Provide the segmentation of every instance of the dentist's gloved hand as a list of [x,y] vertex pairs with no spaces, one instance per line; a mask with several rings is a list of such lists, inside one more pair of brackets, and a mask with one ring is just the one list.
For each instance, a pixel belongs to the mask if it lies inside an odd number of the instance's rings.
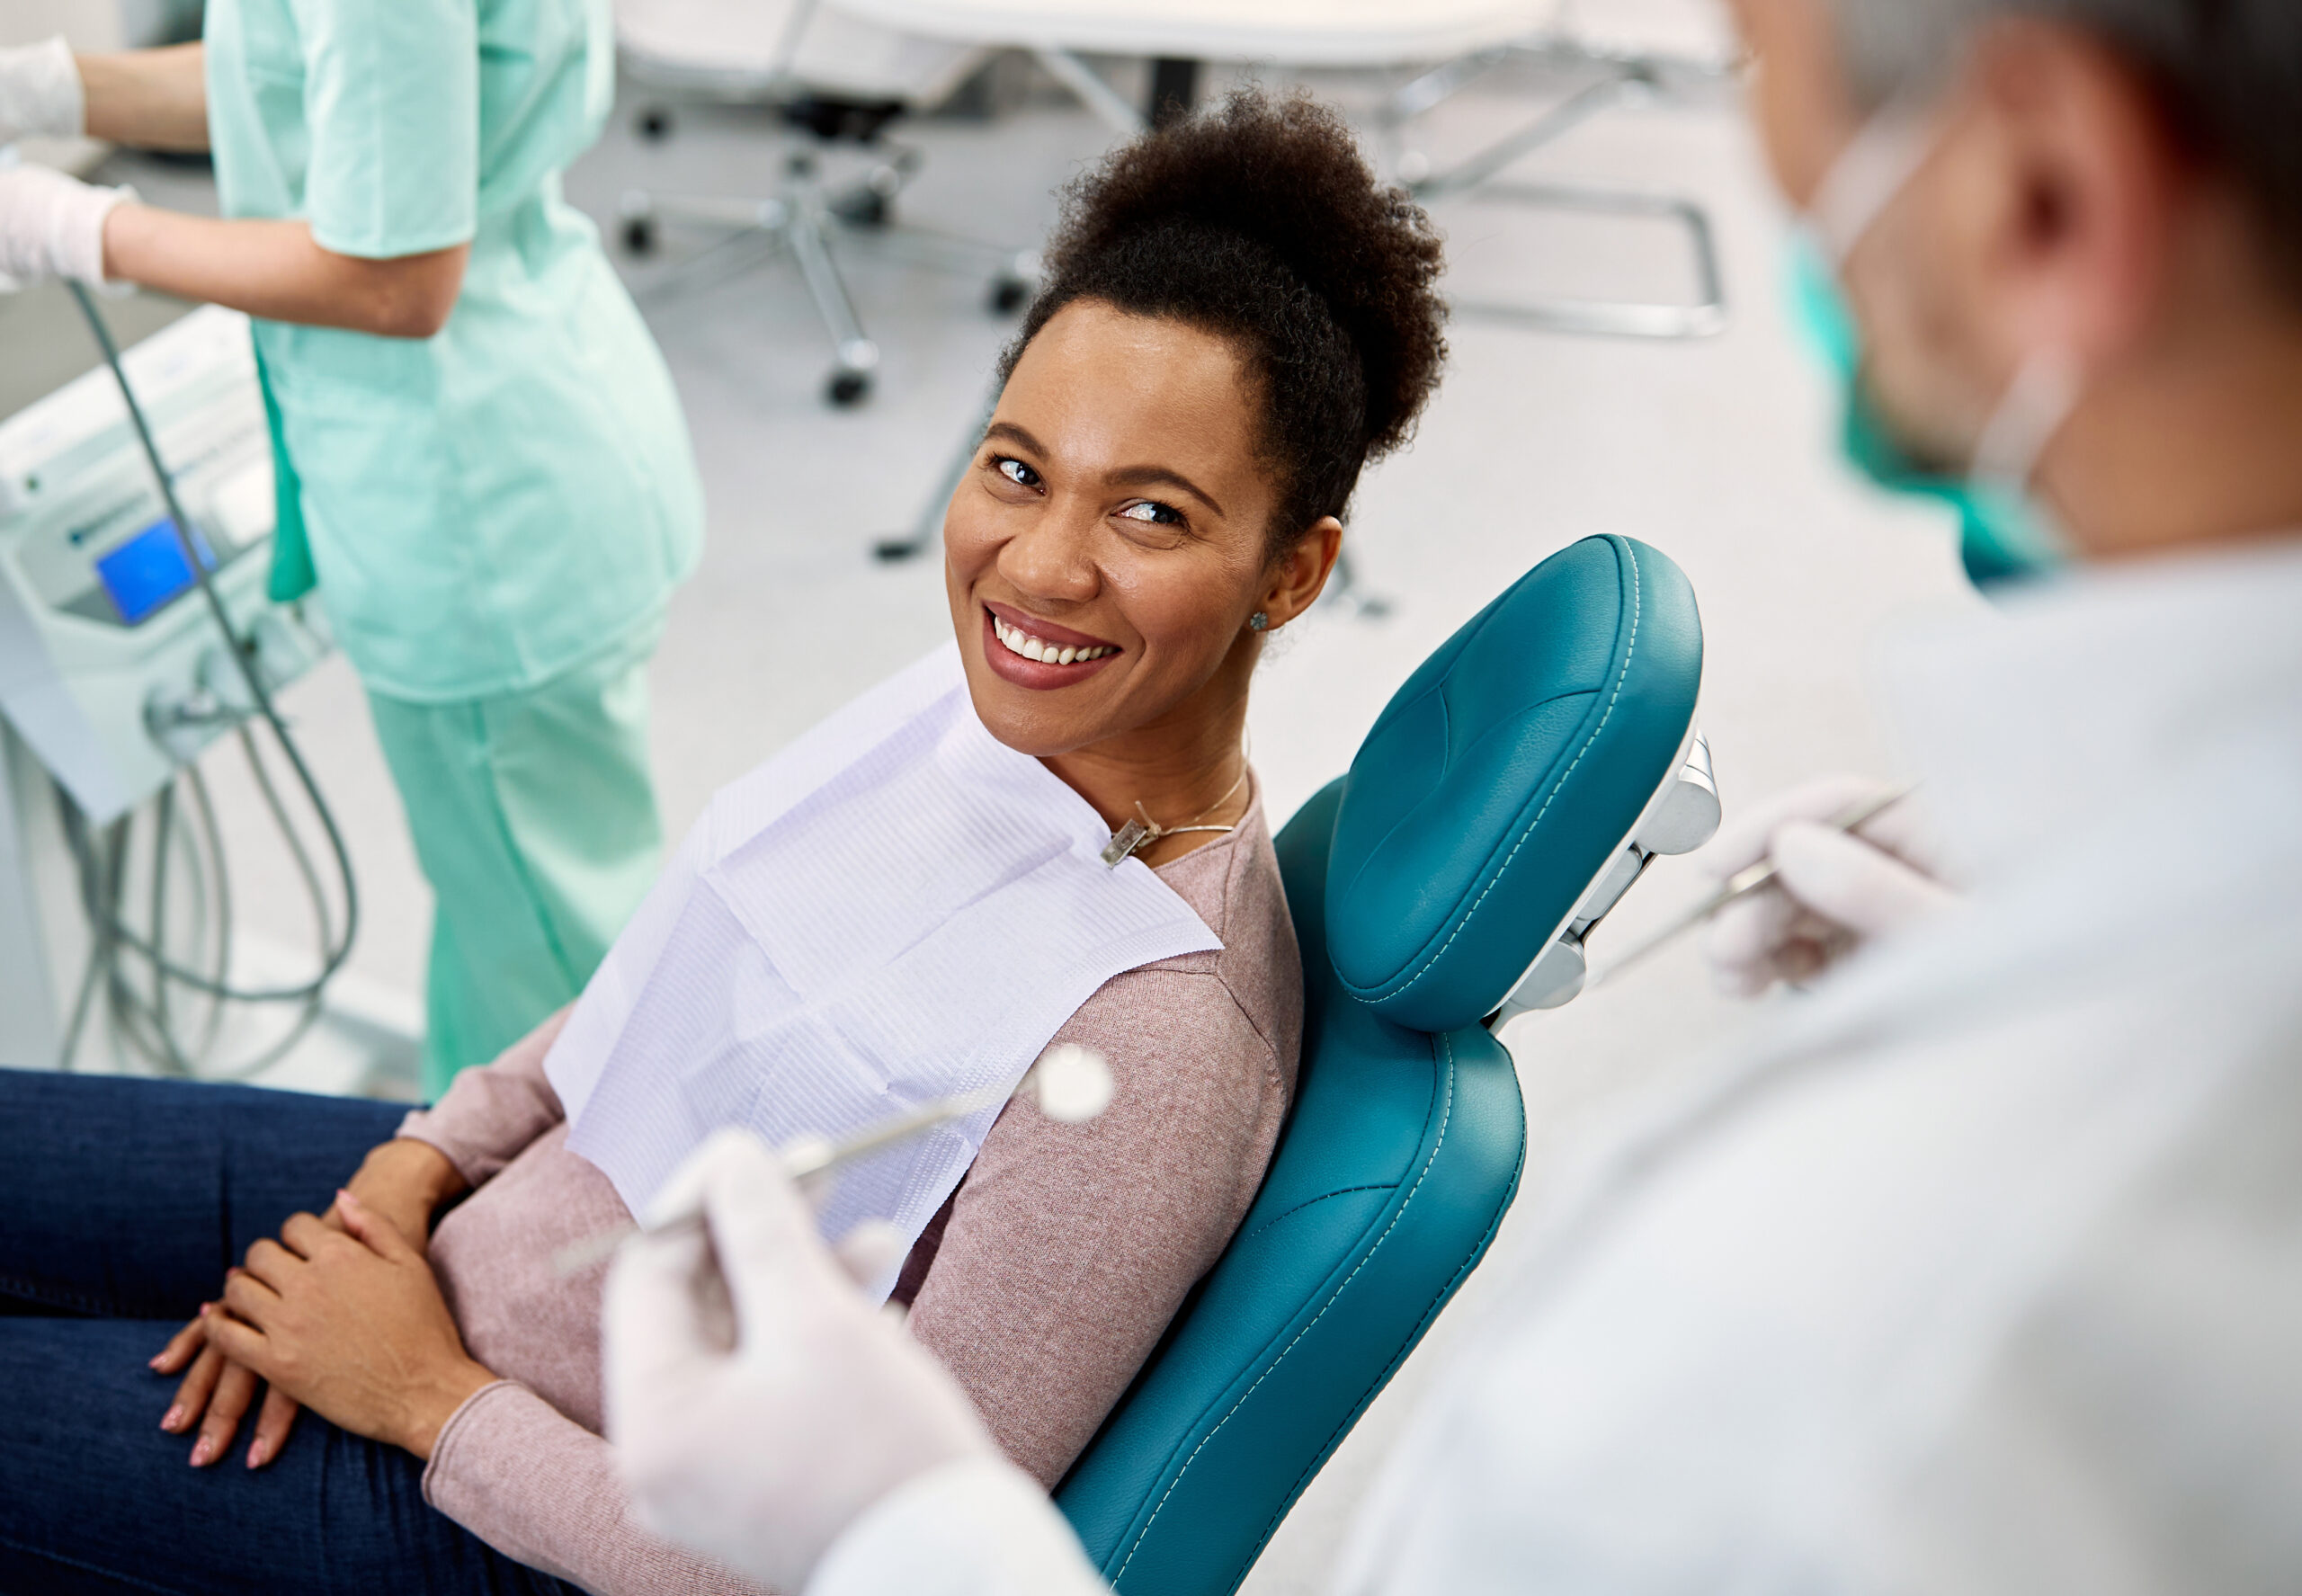
[[0,147],[31,137],[74,138],[85,132],[85,90],[72,51],[60,36],[36,44],[0,49]]
[[[820,1241],[808,1203],[766,1147],[745,1131],[723,1130],[706,1142],[658,1198],[659,1212],[675,1208],[700,1187],[719,1271],[710,1271],[705,1239],[692,1226],[627,1243],[607,1280],[603,1318],[606,1427],[641,1517],[650,1527],[780,1591],[799,1592],[823,1553],[865,1511],[915,1477],[953,1461],[1000,1458],[968,1399],[938,1364],[859,1293],[848,1270]],[[852,1264],[855,1276],[878,1274],[888,1260],[886,1249]]]
[[1848,834],[1825,824],[1833,816],[1887,791],[1886,785],[1851,775],[1821,779],[1777,795],[1732,825],[1703,851],[1697,861],[1720,881],[1770,856],[1779,869],[1772,885],[1727,905],[1712,919],[1704,939],[1705,953],[1721,988],[1753,996],[1778,981],[1807,982],[1869,939],[1896,932],[1958,902],[1958,893],[1937,878],[1938,856],[1918,800],[1906,797]]
[[59,277],[97,285],[103,282],[103,232],[106,219],[116,206],[134,197],[132,189],[95,187],[41,165],[21,165],[0,169],[0,276],[25,286]]

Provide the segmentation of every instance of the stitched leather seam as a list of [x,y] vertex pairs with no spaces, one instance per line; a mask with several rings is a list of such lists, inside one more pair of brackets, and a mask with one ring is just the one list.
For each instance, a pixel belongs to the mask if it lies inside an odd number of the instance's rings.
[[[1317,1458],[1298,1475],[1288,1495],[1289,1506],[1370,1402],[1381,1390],[1491,1244],[1510,1206],[1508,1199],[1497,1208],[1492,1220],[1450,1278],[1446,1288],[1432,1303],[1378,1376],[1364,1389],[1346,1417],[1337,1423]],[[1289,1508],[1283,1505],[1270,1517],[1257,1543],[1257,1553],[1266,1543]],[[1509,1189],[1514,1194],[1523,1169],[1526,1146],[1522,1137],[1520,1154]]]
[[1441,1110],[1436,1140],[1405,1199],[1373,1245],[1312,1317],[1200,1442],[1193,1449],[1129,1548],[1128,1556],[1111,1580],[1117,1585],[1171,1496],[1200,1454],[1213,1440],[1325,1315],[1372,1260],[1407,1211],[1443,1147],[1450,1118],[1455,1085],[1455,1072],[1450,1046],[1443,1035],[1432,1038],[1445,1056],[1448,1066],[1446,1092]]
[[1642,607],[1641,580],[1635,551],[1625,542],[1633,581],[1633,615],[1622,667],[1601,719],[1554,787],[1503,863],[1444,943],[1404,985],[1377,994],[1386,1000],[1404,994],[1428,975],[1472,921],[1486,900],[1507,873],[1517,854],[1532,837],[1545,814],[1566,786],[1610,720],[1629,672],[1635,652]]
[[1343,1196],[1367,1191],[1396,1190],[1396,1182],[1379,1182],[1337,1190],[1304,1201],[1271,1217],[1240,1237],[1241,1241],[1251,1239],[1286,1219],[1322,1202]]
[[[1419,802],[1397,818],[1365,851],[1367,855],[1349,882],[1333,896],[1343,896],[1355,889],[1358,883],[1373,863],[1375,855],[1388,845],[1400,831],[1423,817],[1423,805]],[[1596,689],[1569,688],[1514,710],[1514,718],[1522,718],[1568,698],[1595,695]],[[1435,686],[1428,696],[1437,698],[1442,720],[1442,743],[1451,737],[1451,720],[1443,694]],[[1380,724],[1368,735],[1367,742],[1371,742],[1381,728]]]

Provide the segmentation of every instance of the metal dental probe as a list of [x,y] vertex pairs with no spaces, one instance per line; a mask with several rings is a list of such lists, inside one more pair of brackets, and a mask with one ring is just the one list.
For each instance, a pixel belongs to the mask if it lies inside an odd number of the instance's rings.
[[[1726,878],[1713,893],[1600,968],[1583,986],[1585,993],[1609,981],[1631,966],[1708,921],[1722,908],[1770,885],[1778,874],[1778,867],[1771,857],[1761,860]],[[1911,780],[1874,798],[1849,805],[1822,822],[1827,828],[1850,834],[1908,796],[1919,783]]]
[[[1013,1089],[999,1085],[930,1101],[835,1143],[808,1137],[789,1144],[777,1154],[788,1176],[796,1181],[814,1177],[937,1127],[999,1104],[1031,1083],[1038,1086],[1043,1112],[1066,1124],[1093,1119],[1110,1101],[1113,1083],[1107,1061],[1090,1049],[1068,1045],[1050,1050]],[[551,1259],[555,1273],[562,1278],[580,1272],[612,1254],[626,1238],[638,1234],[671,1235],[702,1226],[705,1216],[699,1206],[650,1226],[631,1225],[595,1234],[559,1249]]]

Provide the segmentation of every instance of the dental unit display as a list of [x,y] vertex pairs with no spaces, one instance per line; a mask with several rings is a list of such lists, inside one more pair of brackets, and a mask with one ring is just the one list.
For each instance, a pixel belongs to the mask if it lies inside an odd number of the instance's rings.
[[245,630],[273,682],[292,680],[326,651],[326,640],[311,617],[270,608],[262,594],[273,517],[274,477],[245,318],[212,307],[195,311],[125,353],[121,364],[147,413],[192,528],[180,529],[156,482],[111,373],[100,366],[0,424],[0,631],[11,643],[0,669],[0,710],[95,825],[107,824],[156,793],[182,763],[231,725],[227,704],[247,704],[226,639],[196,602],[192,557],[215,579],[236,629]]
[[[225,1073],[245,1074],[272,1061],[317,1020],[321,988],[350,953],[357,897],[342,838],[272,699],[327,655],[332,644],[316,606],[273,604],[265,594],[274,518],[271,446],[246,317],[215,307],[196,309],[122,353],[91,297],[72,289],[103,360],[92,370],[0,423],[0,1057],[71,1066],[101,998],[119,1048],[171,1074],[210,1074],[224,1004],[273,1004],[290,1016],[287,1030]],[[310,896],[319,933],[315,976],[254,986],[236,974],[228,862],[200,756],[227,736],[239,740],[258,791]],[[248,727],[265,721],[334,857],[333,903]],[[76,942],[85,948],[69,1009],[59,1006],[51,967],[70,962]],[[148,895],[148,920],[131,925],[125,902]]]
[[[813,1137],[787,1144],[778,1155],[787,1174],[795,1181],[816,1181],[853,1160],[887,1148],[946,1123],[966,1119],[1012,1096],[1035,1096],[1041,1114],[1062,1124],[1082,1124],[1097,1118],[1110,1104],[1117,1086],[1107,1059],[1092,1049],[1072,1043],[1049,1048],[1009,1093],[995,1086],[929,1102],[834,1143]],[[562,1277],[581,1272],[610,1256],[628,1238],[638,1234],[665,1234],[700,1226],[704,1221],[700,1192],[646,1226],[635,1225],[602,1232],[561,1249],[553,1258],[554,1271]]]

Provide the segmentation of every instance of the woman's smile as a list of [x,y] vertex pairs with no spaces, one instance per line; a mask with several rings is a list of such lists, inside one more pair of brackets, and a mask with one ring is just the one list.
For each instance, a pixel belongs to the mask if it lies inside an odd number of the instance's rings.
[[1001,678],[1022,687],[1043,691],[1069,686],[1087,679],[1122,651],[1117,645],[1035,618],[1013,608],[985,602],[982,645],[986,664]]

